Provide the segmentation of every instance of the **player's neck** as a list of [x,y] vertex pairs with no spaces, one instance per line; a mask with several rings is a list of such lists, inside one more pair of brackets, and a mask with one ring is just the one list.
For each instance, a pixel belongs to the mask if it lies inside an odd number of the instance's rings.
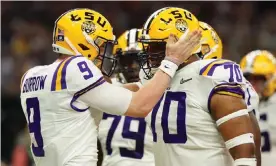
[[178,67],[178,71],[179,70],[188,65],[194,62],[199,60],[199,59],[196,55],[192,55],[189,59],[188,62],[184,63],[183,63]]
[[59,62],[64,60],[65,59],[72,56],[68,55],[60,54],[56,60],[55,62]]

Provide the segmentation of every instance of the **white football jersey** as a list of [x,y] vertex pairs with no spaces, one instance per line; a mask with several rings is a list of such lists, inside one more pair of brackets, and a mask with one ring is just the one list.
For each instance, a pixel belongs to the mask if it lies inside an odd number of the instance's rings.
[[102,166],[148,166],[154,166],[154,156],[152,150],[152,145],[153,143],[152,138],[152,134],[149,128],[146,124],[145,118],[134,118],[126,116],[121,116],[104,113],[103,118],[99,126],[99,139],[101,143],[104,156]]
[[[153,141],[152,137],[152,133],[146,122],[144,118],[134,118],[126,116],[121,116],[104,113],[103,118],[99,126],[99,135],[98,137],[101,143],[103,152],[103,159],[102,166],[155,166],[154,162],[154,156],[152,150]],[[120,86],[122,85],[116,78],[112,78],[112,83]]]
[[[76,166],[96,166],[97,160],[97,126],[102,118],[102,108],[111,112],[122,115],[126,110],[131,99],[131,92],[120,91],[122,95],[118,95],[112,98],[112,89],[119,89],[115,87],[110,88],[111,84],[106,83],[99,69],[90,61],[86,58],[81,56],[69,57],[60,62],[55,62],[49,65],[35,67],[26,72],[22,79],[21,86],[21,103],[28,125],[32,144],[31,147],[35,163],[40,166],[55,166],[59,165]],[[120,107],[117,103],[121,103]],[[128,98],[123,97],[128,95]],[[106,96],[110,96],[108,99]]]
[[[216,123],[211,116],[210,111],[210,99],[214,93],[230,95],[246,99],[252,102],[249,98],[250,94],[245,97],[245,92],[249,85],[242,75],[239,65],[231,61],[225,60],[217,60],[212,59],[208,60],[202,60],[192,63],[177,71],[172,81],[170,86],[153,110],[147,117],[146,120],[151,126],[153,134],[154,146],[155,164],[159,166],[167,166],[171,165],[176,166],[233,166],[233,160],[225,146],[224,140],[218,130]],[[146,79],[141,81],[146,84]]]
[[260,109],[260,123],[259,121],[261,131],[262,141],[262,166],[274,166],[276,161],[276,93],[275,92],[269,99],[265,101],[261,101],[260,104],[259,111]]
[[[243,88],[245,95],[245,99],[244,99],[247,105],[247,108],[250,113],[251,111],[255,114],[256,118],[259,122],[260,118],[259,107],[259,96],[257,92],[256,92],[254,88],[249,81],[246,81],[246,85],[245,88]],[[244,76],[243,79],[245,79]]]

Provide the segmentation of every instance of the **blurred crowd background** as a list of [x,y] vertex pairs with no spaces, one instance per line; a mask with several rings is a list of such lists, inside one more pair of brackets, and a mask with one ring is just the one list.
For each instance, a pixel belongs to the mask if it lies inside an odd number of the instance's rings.
[[209,23],[217,32],[221,38],[224,46],[223,51],[224,58],[230,59],[238,62],[245,54],[254,49],[267,49],[276,55],[276,2],[175,2],[158,2],[154,1],[148,2],[88,2],[90,1],[82,2],[38,2],[1,2],[1,84],[1,135],[1,159],[3,164],[23,166],[32,165],[30,150],[28,148],[29,144],[28,137],[24,115],[20,104],[19,87],[21,77],[26,70],[34,66],[52,63],[57,56],[52,51],[52,33],[54,22],[58,16],[70,9],[75,8],[89,8],[97,11],[104,15],[113,25],[115,35],[119,36],[126,30],[132,28],[140,28],[146,20],[148,16],[158,9],[167,6],[181,7],[190,11],[200,20]]

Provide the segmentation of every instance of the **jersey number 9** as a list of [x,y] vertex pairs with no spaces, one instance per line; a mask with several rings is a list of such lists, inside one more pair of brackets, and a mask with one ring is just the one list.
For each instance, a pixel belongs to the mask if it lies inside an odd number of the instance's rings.
[[89,79],[93,77],[93,75],[86,62],[84,61],[82,61],[76,64],[78,65],[80,71],[86,75],[83,75],[83,77],[85,80]]
[[35,98],[27,98],[26,101],[27,110],[28,118],[28,126],[31,137],[32,143],[32,150],[34,155],[38,157],[42,157],[45,155],[43,147],[43,139],[41,133],[41,129],[40,120],[41,122],[40,114],[40,110],[39,101],[37,97],[33,97]]

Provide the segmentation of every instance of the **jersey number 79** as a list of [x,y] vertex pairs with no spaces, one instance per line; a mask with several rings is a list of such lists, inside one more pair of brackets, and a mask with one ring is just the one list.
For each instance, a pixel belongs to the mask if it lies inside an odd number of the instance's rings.
[[[144,119],[142,118],[137,118],[127,117],[126,115],[125,120],[123,126],[122,137],[126,139],[131,139],[136,141],[136,145],[135,150],[129,150],[126,148],[119,148],[120,152],[120,155],[123,157],[127,157],[131,158],[140,159],[143,157],[144,151],[144,142],[146,127],[146,123]],[[108,133],[106,141],[106,146],[107,154],[110,155],[112,154],[112,147],[111,145],[112,139],[119,123],[121,119],[121,116],[106,114],[108,113],[104,113],[103,115],[103,119],[112,118],[113,118],[113,121],[109,130]],[[137,120],[139,123],[138,128],[138,132],[136,132],[130,131],[130,125],[132,120]]]

